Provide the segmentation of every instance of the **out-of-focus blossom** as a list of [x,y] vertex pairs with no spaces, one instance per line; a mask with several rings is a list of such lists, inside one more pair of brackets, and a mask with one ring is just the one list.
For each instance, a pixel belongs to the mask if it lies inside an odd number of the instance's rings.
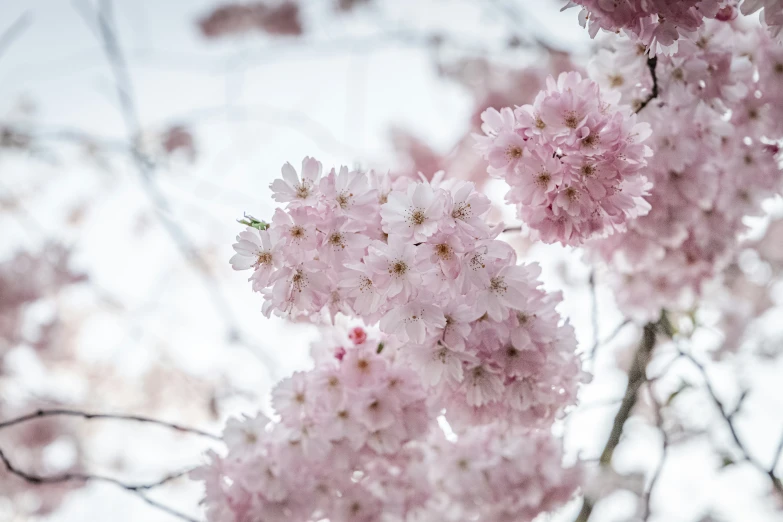
[[167,129],[161,137],[161,144],[164,150],[167,155],[172,155],[179,152],[184,154],[191,162],[195,160],[197,152],[193,135],[187,127],[180,125],[174,125]]
[[[24,322],[26,307],[41,299],[54,295],[65,287],[85,280],[86,276],[71,270],[69,266],[70,252],[61,245],[48,244],[39,253],[20,252],[11,259],[0,264],[0,373],[2,369],[2,357],[4,352],[23,342],[31,343],[38,347],[40,351],[45,351],[47,343],[45,343],[47,328],[42,326],[40,338],[29,338],[24,335]],[[55,326],[57,319],[48,325],[49,329]]]
[[369,4],[373,0],[335,0],[336,4],[336,8],[342,11],[350,11],[361,5]]
[[198,22],[201,31],[204,36],[211,39],[237,35],[257,31],[263,32],[275,36],[297,36],[303,33],[299,4],[288,0],[279,1],[258,1],[246,4],[234,3],[225,4],[215,9],[207,15],[201,18]]

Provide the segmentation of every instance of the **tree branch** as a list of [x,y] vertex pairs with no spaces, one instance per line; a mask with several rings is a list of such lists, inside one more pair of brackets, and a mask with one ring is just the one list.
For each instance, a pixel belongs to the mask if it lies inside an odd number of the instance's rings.
[[[663,323],[665,315],[658,324],[648,323],[644,328],[641,341],[637,349],[630,369],[628,373],[628,382],[622,402],[614,420],[610,434],[599,460],[599,466],[604,467],[610,466],[613,454],[620,442],[625,422],[627,421],[636,402],[639,389],[646,380],[646,369],[656,342],[656,332],[659,325]],[[574,522],[587,522],[593,510],[595,499],[590,499],[585,495],[581,510]]]
[[651,92],[646,99],[641,102],[639,106],[635,111],[637,114],[647,106],[651,101],[659,96],[659,88],[657,76],[656,72],[657,62],[657,56],[647,58],[647,65],[650,72],[653,83],[652,91]]
[[[150,505],[173,516],[188,522],[199,522],[198,520],[147,497],[143,492],[156,488],[185,475],[191,471],[190,469],[177,472],[167,475],[156,481],[149,483],[128,484],[118,479],[102,475],[77,472],[48,476],[38,475],[24,471],[16,467],[0,448],[0,460],[10,473],[34,485],[41,485],[71,482],[100,482],[112,484],[134,494]],[[220,441],[221,437],[201,430],[184,426],[179,424],[133,415],[94,413],[63,409],[54,409],[50,410],[38,410],[32,413],[0,422],[0,430],[42,418],[58,416],[78,417],[86,420],[107,419],[130,421],[156,425],[184,433],[188,433]]]
[[777,452],[777,457],[769,469],[751,455],[746,446],[741,439],[734,423],[733,414],[727,413],[722,401],[718,397],[714,389],[704,366],[690,354],[680,350],[681,355],[690,361],[699,371],[703,377],[706,389],[712,401],[715,405],[728,428],[736,446],[742,453],[743,459],[755,467],[770,478],[773,487],[777,493],[783,496],[783,484],[780,479],[775,473],[775,466],[777,459],[783,451],[783,441],[782,439]]
[[769,470],[770,473],[774,474],[778,462],[780,458],[783,453],[783,436],[781,436],[771,464]]
[[43,476],[26,472],[14,466],[0,448],[0,460],[8,471],[12,474],[31,484],[38,485],[54,484],[68,482],[102,482],[114,485],[134,494],[148,504],[177,518],[190,522],[199,522],[198,520],[150,498],[143,494],[143,492],[163,485],[190,472],[192,470],[184,470],[164,477],[156,482],[144,484],[127,484],[115,478],[95,474],[75,473],[67,473],[50,476]]
[[593,344],[589,356],[590,360],[593,358],[600,342],[599,336],[598,304],[595,277],[595,269],[592,269],[589,276],[588,282],[591,304],[591,323],[593,338]]
[[0,430],[37,419],[55,416],[64,416],[79,417],[86,420],[101,419],[109,419],[138,422],[156,425],[182,432],[197,435],[219,441],[223,439],[219,436],[208,432],[174,423],[133,415],[96,413],[90,413],[76,410],[58,409],[54,409],[46,410],[40,409],[32,413],[8,420],[0,422]]
[[650,483],[643,497],[644,503],[643,521],[647,521],[651,514],[651,498],[655,487],[659,479],[666,460],[668,455],[668,450],[670,443],[669,437],[663,425],[662,406],[655,396],[651,385],[648,389],[650,397],[654,407],[656,418],[656,423],[662,435],[662,452],[661,457],[650,480]]

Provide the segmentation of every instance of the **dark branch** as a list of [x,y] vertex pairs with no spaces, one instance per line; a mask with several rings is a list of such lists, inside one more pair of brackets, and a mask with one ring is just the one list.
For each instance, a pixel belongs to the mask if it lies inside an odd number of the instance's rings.
[[655,396],[651,385],[648,389],[650,397],[654,407],[656,419],[656,424],[660,431],[662,436],[662,452],[661,457],[654,471],[647,489],[643,497],[644,505],[643,520],[646,522],[649,518],[651,514],[651,498],[655,487],[659,479],[668,455],[668,450],[670,443],[669,437],[664,427],[664,422],[662,412],[662,406]]
[[[620,442],[624,426],[630,415],[633,408],[636,403],[639,389],[646,380],[646,369],[656,342],[656,332],[663,319],[657,324],[649,323],[644,328],[642,338],[634,356],[634,360],[628,373],[628,382],[622,402],[614,420],[610,435],[606,443],[599,460],[600,466],[606,467],[610,466],[613,454]],[[574,522],[587,522],[593,510],[595,499],[590,499],[585,495],[581,510]]]
[[[739,436],[732,413],[728,413],[723,403],[716,394],[708,375],[705,367],[691,355],[681,350],[681,355],[690,361],[699,371],[702,375],[706,389],[712,401],[715,405],[728,428],[735,444],[742,454],[744,460],[752,465],[769,477],[775,490],[778,494],[783,495],[783,484],[780,479],[775,473],[775,465],[778,458],[769,469],[751,455],[746,446]],[[781,452],[783,452],[783,441],[781,441],[779,449],[776,455],[779,458]]]
[[498,12],[506,17],[515,36],[521,37],[520,33],[532,35],[528,37],[529,43],[534,45],[547,52],[567,55],[569,52],[550,43],[534,32],[534,28],[538,25],[535,20],[531,20],[535,10],[531,13],[521,11],[519,6],[514,2],[510,2],[503,0],[496,0],[489,2]]
[[659,88],[657,76],[656,72],[657,62],[657,56],[647,58],[647,65],[650,72],[653,83],[652,91],[647,97],[646,99],[641,102],[639,106],[635,111],[637,114],[647,106],[651,101],[659,96]]
[[42,476],[26,472],[14,466],[0,448],[0,460],[9,472],[31,484],[42,485],[69,482],[100,482],[112,484],[134,494],[148,504],[177,518],[190,522],[198,522],[198,520],[152,499],[143,494],[142,492],[158,487],[187,474],[191,470],[186,470],[166,476],[156,482],[144,484],[127,484],[115,478],[100,475],[80,473],[67,473],[50,476]]
[[629,417],[632,409],[636,403],[639,389],[646,380],[646,371],[656,340],[656,325],[651,323],[644,327],[642,339],[636,352],[628,376],[628,385],[620,408],[615,418],[609,438],[602,453],[600,461],[602,465],[606,466],[610,464],[614,451],[619,444],[624,424]]
[[775,453],[770,467],[768,471],[773,474],[774,474],[778,462],[780,458],[783,453],[783,436],[781,436]]
[[58,409],[53,409],[49,410],[38,410],[34,412],[23,416],[0,422],[0,430],[37,419],[55,416],[67,416],[83,418],[87,420],[100,419],[109,419],[138,422],[156,425],[164,427],[178,431],[197,435],[219,441],[222,440],[219,436],[208,432],[174,423],[133,415],[94,413],[90,413],[76,410]]

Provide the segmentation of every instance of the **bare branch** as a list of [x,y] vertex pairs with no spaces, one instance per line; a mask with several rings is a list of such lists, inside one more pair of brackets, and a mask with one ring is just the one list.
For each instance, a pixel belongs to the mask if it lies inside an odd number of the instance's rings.
[[590,273],[588,283],[591,301],[591,319],[593,338],[593,345],[589,356],[590,360],[594,358],[597,349],[599,345],[599,330],[598,311],[598,307],[595,278],[595,268]]
[[[488,3],[496,8],[496,10],[506,17],[512,26],[518,30],[513,31],[515,36],[520,37],[520,34],[529,34],[528,43],[534,45],[547,52],[562,54],[569,54],[567,51],[552,44],[544,39],[534,31],[535,27],[539,25],[532,17],[532,13],[522,11],[515,1],[499,0],[494,0]],[[529,23],[526,19],[530,19]]]
[[655,410],[656,420],[656,424],[660,431],[662,436],[662,453],[659,462],[654,471],[647,489],[643,496],[644,505],[643,520],[646,522],[649,518],[651,514],[651,498],[655,487],[659,479],[666,460],[668,455],[668,450],[670,443],[669,437],[663,425],[664,424],[662,412],[662,406],[655,396],[652,386],[649,386],[648,391]]
[[[649,323],[644,327],[642,339],[636,351],[633,362],[628,373],[628,382],[622,403],[615,417],[610,434],[599,460],[599,465],[603,467],[610,466],[614,451],[619,445],[625,423],[628,419],[633,408],[636,403],[639,389],[646,380],[646,369],[651,357],[652,352],[655,346],[658,324]],[[586,522],[591,516],[595,500],[584,496],[581,510],[574,522]]]
[[620,409],[616,415],[609,438],[601,455],[601,464],[605,466],[610,464],[614,451],[619,444],[622,433],[623,427],[630,415],[632,408],[636,404],[638,391],[641,386],[646,380],[646,371],[656,340],[656,325],[651,323],[644,327],[642,339],[636,352],[628,376],[628,385]]
[[[743,459],[755,467],[770,478],[774,489],[778,494],[783,495],[783,484],[780,479],[775,473],[775,462],[770,469],[765,466],[751,455],[746,446],[740,437],[734,422],[733,414],[727,412],[723,403],[717,395],[707,373],[705,366],[688,353],[680,350],[681,355],[689,360],[699,371],[702,375],[706,389],[712,401],[715,405],[728,428],[734,442],[737,447],[743,455]],[[783,450],[783,439],[777,455],[778,457]]]
[[199,522],[198,520],[150,498],[142,492],[158,487],[187,474],[191,470],[184,470],[164,477],[156,482],[144,484],[127,484],[115,478],[95,474],[75,473],[67,473],[50,476],[43,476],[26,472],[13,465],[0,448],[0,460],[10,473],[34,485],[42,485],[69,482],[100,482],[112,484],[134,494],[149,505],[170,515],[189,522]]
[[783,453],[783,436],[781,436],[769,469],[768,471],[774,474],[778,462],[780,458]]
[[42,418],[56,416],[69,416],[82,418],[86,420],[101,419],[108,419],[139,422],[156,425],[182,432],[197,435],[218,441],[222,440],[220,436],[198,429],[184,426],[176,423],[158,420],[136,415],[94,413],[90,413],[76,410],[60,409],[56,409],[44,410],[40,409],[32,413],[5,421],[0,422],[0,430],[20,424]]

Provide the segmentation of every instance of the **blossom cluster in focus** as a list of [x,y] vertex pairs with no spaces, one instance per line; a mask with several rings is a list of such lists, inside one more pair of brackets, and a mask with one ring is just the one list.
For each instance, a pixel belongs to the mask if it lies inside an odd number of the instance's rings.
[[529,431],[500,416],[487,424],[467,427],[454,436],[442,431],[437,417],[444,404],[430,395],[403,356],[404,346],[385,336],[378,337],[357,326],[338,339],[326,337],[314,346],[315,369],[298,373],[280,382],[272,392],[272,404],[280,421],[272,421],[263,415],[229,421],[223,436],[229,451],[224,458],[212,452],[209,463],[190,475],[205,482],[208,520],[218,522],[305,520],[327,519],[338,522],[425,520],[529,520],[570,500],[581,481],[581,468],[564,466],[560,442],[547,431]]
[[510,187],[505,200],[516,206],[518,215],[541,241],[548,243],[559,242],[566,245],[578,245],[591,238],[604,236],[624,230],[628,221],[647,213],[651,206],[643,199],[650,187],[643,173],[650,152],[645,143],[650,134],[649,124],[637,122],[629,107],[617,105],[619,94],[610,90],[601,90],[598,84],[574,72],[547,79],[547,88],[537,95],[533,104],[515,108],[487,109],[482,115],[484,136],[477,136],[477,147],[489,162],[489,173],[506,181]]
[[407,178],[392,180],[389,176],[341,169],[322,176],[322,166],[312,158],[305,158],[300,177],[291,165],[283,166],[283,177],[271,184],[276,200],[287,204],[276,211],[268,230],[247,229],[238,236],[232,263],[235,269],[252,269],[251,286],[264,295],[263,313],[315,320],[341,315],[358,318],[370,325],[378,323],[381,331],[405,346],[403,356],[409,358],[453,414],[449,422],[468,425],[503,416],[529,427],[548,426],[576,401],[577,385],[583,381],[573,328],[554,309],[561,299],[560,293],[546,293],[540,286],[538,265],[519,265],[512,247],[497,237],[503,226],[491,227],[485,220],[490,201],[470,183],[445,181],[438,175],[430,182]]

